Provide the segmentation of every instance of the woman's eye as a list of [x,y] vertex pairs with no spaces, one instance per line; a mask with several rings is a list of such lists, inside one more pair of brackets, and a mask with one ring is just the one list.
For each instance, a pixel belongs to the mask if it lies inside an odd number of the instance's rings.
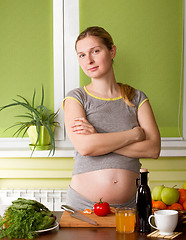
[[86,54],[81,54],[80,53],[79,58],[83,58],[85,55]]
[[97,49],[93,51],[94,54],[98,54],[99,53],[99,49]]

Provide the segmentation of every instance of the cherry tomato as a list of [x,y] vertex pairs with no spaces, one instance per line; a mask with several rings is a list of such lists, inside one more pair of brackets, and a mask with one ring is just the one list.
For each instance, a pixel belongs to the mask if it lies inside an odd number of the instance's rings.
[[100,202],[96,203],[93,208],[95,214],[99,216],[105,216],[110,213],[110,207],[108,203],[106,202],[102,202],[102,198],[101,197]]

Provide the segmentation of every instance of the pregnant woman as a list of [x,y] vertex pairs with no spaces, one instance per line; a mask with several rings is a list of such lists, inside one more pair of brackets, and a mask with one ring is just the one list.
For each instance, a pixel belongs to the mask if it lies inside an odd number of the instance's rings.
[[121,84],[115,78],[113,67],[113,60],[116,54],[116,48],[110,35],[106,30],[100,27],[89,27],[79,35],[76,41],[75,46],[80,65],[85,74],[91,79],[90,84],[73,90],[69,92],[63,102],[64,106],[65,124],[67,133],[75,149],[75,163],[71,182],[67,194],[67,204],[78,210],[83,210],[87,208],[93,208],[94,204],[101,198],[115,208],[124,206],[135,207],[136,183],[141,165],[138,158],[149,158],[158,159],[160,151],[160,134],[147,96],[141,91],[133,88],[126,84]]

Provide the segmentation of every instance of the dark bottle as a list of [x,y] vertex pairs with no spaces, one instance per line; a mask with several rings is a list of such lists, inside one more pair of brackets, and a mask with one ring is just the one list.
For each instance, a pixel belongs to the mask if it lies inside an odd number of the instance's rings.
[[[141,232],[150,232],[151,228],[148,222],[148,219],[149,217],[152,213],[152,202],[150,189],[147,183],[147,174],[150,173],[146,170],[148,169],[140,169],[140,178],[136,179],[137,190],[136,199],[136,226],[138,231]],[[140,181],[140,186],[138,183],[139,179]]]

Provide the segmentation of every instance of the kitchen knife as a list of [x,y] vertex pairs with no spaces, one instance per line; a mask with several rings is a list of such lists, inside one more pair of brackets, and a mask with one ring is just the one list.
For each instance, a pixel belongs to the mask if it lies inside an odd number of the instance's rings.
[[98,226],[99,224],[97,222],[90,218],[82,214],[71,207],[67,205],[61,205],[61,209],[62,209],[64,210],[72,213],[69,215],[75,218],[91,224],[94,225]]

